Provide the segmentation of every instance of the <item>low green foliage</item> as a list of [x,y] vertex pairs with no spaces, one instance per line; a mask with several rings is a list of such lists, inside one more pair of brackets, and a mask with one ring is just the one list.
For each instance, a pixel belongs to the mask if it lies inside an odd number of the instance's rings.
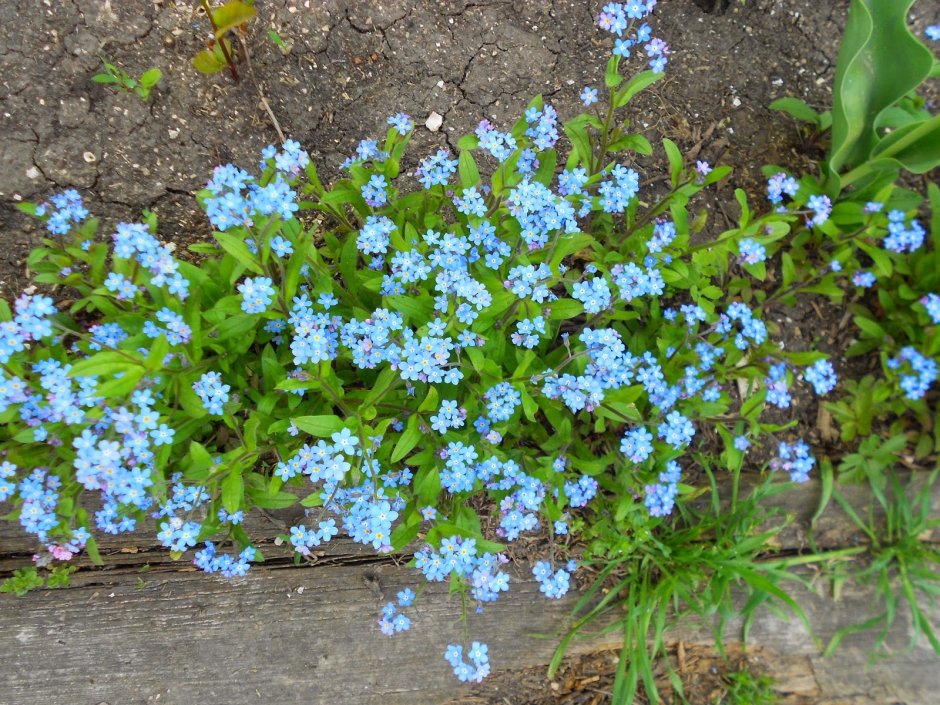
[[747,670],[729,672],[724,677],[727,692],[715,705],[774,705],[779,701],[779,697],[774,690],[774,678],[764,675],[756,675]]
[[45,587],[50,588],[60,588],[69,587],[71,580],[71,574],[77,570],[75,566],[60,564],[50,568],[47,575],[43,577],[35,566],[30,566],[15,570],[12,576],[0,583],[0,593],[11,593],[19,597],[25,596],[28,592]]

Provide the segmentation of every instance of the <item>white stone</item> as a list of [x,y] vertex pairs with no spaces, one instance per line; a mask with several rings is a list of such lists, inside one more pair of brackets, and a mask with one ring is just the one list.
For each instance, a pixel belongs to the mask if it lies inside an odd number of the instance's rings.
[[436,112],[432,111],[425,122],[425,127],[432,132],[438,132],[443,123],[443,117]]

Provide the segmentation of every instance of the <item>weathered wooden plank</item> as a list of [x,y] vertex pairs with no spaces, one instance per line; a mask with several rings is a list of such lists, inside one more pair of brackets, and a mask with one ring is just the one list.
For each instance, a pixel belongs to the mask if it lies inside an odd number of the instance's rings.
[[[0,662],[4,676],[0,705],[167,703],[174,705],[217,703],[236,705],[272,700],[281,703],[372,705],[438,703],[467,691],[454,680],[441,656],[447,643],[466,641],[458,600],[437,584],[425,590],[413,615],[413,630],[390,639],[380,634],[375,623],[381,605],[402,588],[416,583],[413,571],[393,565],[257,570],[235,585],[194,573],[145,574],[146,586],[136,589],[132,573],[108,587],[91,585],[62,591],[43,591],[0,603]],[[906,655],[863,669],[872,640],[867,634],[848,639],[834,658],[821,660],[817,645],[798,621],[762,612],[754,622],[749,642],[771,666],[777,659],[792,672],[794,659],[810,664],[816,691],[804,669],[802,681],[782,686],[798,693],[818,692],[819,703],[864,695],[874,702],[928,705],[940,690],[940,669],[935,655],[922,643]],[[510,593],[479,615],[470,615],[468,638],[488,641],[494,668],[517,669],[547,663],[556,642],[531,636],[557,631],[576,598],[546,602],[533,581],[516,573]],[[871,592],[849,586],[838,602],[795,585],[791,589],[824,641],[840,628],[869,614]],[[670,633],[669,641],[712,645],[711,626],[687,620]],[[898,652],[907,644],[911,626],[903,615],[888,639],[888,648]],[[600,639],[575,641],[574,653],[617,646],[616,634]],[[734,622],[728,626],[729,644],[741,626]]]
[[[332,541],[315,564],[296,568],[283,559],[256,569],[244,580],[229,584],[194,571],[186,562],[170,562],[168,554],[144,534],[102,541],[110,568],[79,571],[70,590],[37,592],[21,599],[0,597],[0,705],[26,705],[62,702],[61,694],[70,693],[67,703],[250,703],[269,698],[283,703],[438,703],[466,692],[453,678],[441,655],[447,643],[479,639],[489,642],[494,668],[516,669],[546,664],[557,641],[530,637],[559,630],[577,597],[549,603],[541,596],[527,569],[516,568],[511,592],[480,615],[471,615],[466,636],[459,618],[459,599],[448,597],[444,586],[429,586],[413,614],[414,630],[391,639],[380,634],[375,624],[381,605],[406,585],[422,582],[416,573],[347,540]],[[940,685],[939,661],[925,644],[898,658],[864,669],[871,636],[848,638],[834,658],[821,660],[817,646],[798,622],[763,613],[753,624],[750,643],[783,681],[787,702],[868,705],[887,702],[932,703]],[[839,603],[795,586],[793,590],[824,642],[841,626],[862,620],[869,612],[872,594],[849,587]],[[819,487],[813,482],[773,498],[775,505],[798,520],[781,535],[781,546],[795,549],[805,545],[807,524],[818,503]],[[817,524],[817,544],[839,547],[858,539],[840,510],[832,504]],[[0,570],[22,564],[29,545],[7,526],[0,531]],[[687,622],[670,632],[670,641],[707,645],[713,642],[709,626]],[[251,516],[249,529],[266,547],[285,526],[279,517]],[[616,634],[600,639],[574,642],[576,653],[619,645]],[[900,650],[907,642],[910,625],[903,617],[889,639],[889,649]],[[842,490],[854,507],[866,507],[869,499],[862,487]],[[934,492],[933,507],[940,507],[940,495]],[[727,634],[734,635],[740,624],[731,624]]]

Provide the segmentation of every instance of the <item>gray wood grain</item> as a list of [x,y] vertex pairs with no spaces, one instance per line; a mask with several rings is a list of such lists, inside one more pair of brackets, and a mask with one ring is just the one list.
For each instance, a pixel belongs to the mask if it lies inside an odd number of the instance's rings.
[[[282,703],[372,705],[439,703],[467,692],[453,677],[441,655],[447,643],[466,642],[458,598],[449,598],[443,586],[432,586],[422,594],[411,631],[391,638],[380,635],[375,623],[382,604],[404,586],[418,584],[412,571],[392,565],[369,567],[311,567],[258,571],[231,585],[197,573],[145,574],[145,587],[135,588],[132,572],[110,586],[90,585],[59,591],[44,591],[0,602],[0,705],[79,705],[157,703],[180,705]],[[777,654],[784,674],[798,656],[812,671],[781,685],[784,692],[815,692],[821,701],[864,694],[875,702],[929,705],[940,690],[938,661],[926,644],[865,670],[865,661],[873,640],[866,635],[848,639],[836,656],[826,660],[800,622],[763,611],[753,624],[749,643],[773,669]],[[535,583],[516,574],[509,594],[479,615],[469,614],[468,638],[487,641],[495,669],[518,669],[547,663],[556,641],[532,636],[551,633],[561,627],[575,597],[551,603],[539,594]],[[825,640],[839,628],[870,613],[870,591],[849,587],[838,602],[795,585],[790,591],[808,613],[819,637]],[[712,645],[711,625],[686,620],[669,634],[670,642]],[[903,615],[889,637],[889,649],[901,652],[909,639],[909,622]],[[616,634],[573,643],[574,653],[617,646]],[[740,623],[728,626],[728,643],[733,645]]]
[[[264,702],[311,705],[434,704],[465,697],[468,689],[456,682],[442,656],[447,643],[481,640],[489,644],[493,668],[513,670],[547,664],[576,596],[550,602],[540,595],[527,565],[511,566],[513,580],[510,592],[462,625],[460,598],[448,596],[446,585],[427,586],[411,615],[413,630],[392,638],[381,635],[376,624],[381,606],[405,586],[417,587],[424,580],[391,557],[382,558],[348,541],[337,540],[313,564],[296,567],[279,560],[254,568],[247,578],[229,583],[197,572],[186,561],[174,562],[145,535],[102,541],[109,568],[80,570],[69,590],[39,591],[18,599],[0,594],[0,705],[116,705],[144,703],[245,705]],[[879,703],[933,704],[940,689],[940,662],[925,643],[903,653],[910,634],[910,620],[902,614],[887,643],[900,656],[865,667],[873,636],[848,637],[835,657],[823,660],[817,645],[798,620],[762,611],[753,624],[748,645],[782,680],[779,687],[789,702],[866,705]],[[811,591],[795,584],[788,588],[805,610],[823,644],[839,628],[871,615],[872,591],[848,585],[837,603],[826,594],[826,583],[820,580]],[[806,523],[818,504],[819,487],[811,483],[774,498],[775,504],[798,519],[780,538],[781,547],[798,548],[806,542]],[[832,505],[816,526],[830,548],[849,544],[858,539],[839,509]],[[713,645],[711,625],[686,620],[668,634],[670,643]],[[33,548],[6,526],[0,530],[0,568],[24,563],[22,554]],[[268,546],[283,527],[268,517],[252,516],[249,532]],[[617,647],[620,639],[615,632],[603,638],[574,641],[572,653]],[[855,507],[868,503],[863,489],[845,490]],[[728,624],[726,642],[733,645],[742,625]]]

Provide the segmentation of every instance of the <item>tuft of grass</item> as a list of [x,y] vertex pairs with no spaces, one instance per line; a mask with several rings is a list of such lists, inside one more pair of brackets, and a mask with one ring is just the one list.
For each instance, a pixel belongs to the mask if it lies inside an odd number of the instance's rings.
[[[899,614],[907,611],[911,620],[911,638],[907,648],[913,648],[921,637],[926,638],[936,653],[940,656],[940,641],[931,623],[929,612],[933,610],[936,598],[940,595],[940,549],[927,541],[928,536],[940,526],[940,518],[931,518],[931,500],[932,488],[940,468],[930,473],[926,482],[911,498],[911,484],[905,487],[894,472],[887,473],[888,492],[876,483],[870,484],[874,499],[869,508],[867,520],[862,518],[836,489],[833,497],[853,523],[866,535],[868,560],[858,567],[858,561],[851,568],[841,563],[834,579],[839,581],[849,578],[860,584],[875,585],[877,598],[882,607],[878,614],[858,624],[843,628],[833,636],[824,653],[830,656],[846,636],[874,629],[878,631],[872,658],[888,656],[883,646]],[[884,513],[883,521],[875,521],[874,510],[877,503]],[[924,597],[930,608],[926,611],[920,604]]]
[[[623,644],[613,686],[612,703],[632,703],[641,686],[652,703],[662,701],[655,682],[653,663],[667,654],[666,630],[680,620],[692,616],[712,621],[716,646],[724,656],[722,638],[729,619],[743,617],[745,640],[756,610],[767,602],[786,606],[809,627],[806,617],[799,605],[779,586],[785,581],[800,580],[783,561],[761,561],[770,540],[782,527],[760,530],[768,515],[760,501],[787,488],[787,484],[774,484],[769,478],[739,498],[740,473],[734,472],[731,504],[723,504],[712,470],[705,468],[711,487],[710,501],[678,503],[676,513],[642,541],[637,541],[628,555],[610,557],[574,608],[571,625],[559,644],[549,668],[550,677],[555,673],[571,640],[588,634],[588,628],[601,623],[589,634],[595,636],[622,630]],[[682,686],[678,674],[670,668],[669,679],[674,692],[682,699]],[[745,596],[743,607],[736,607],[732,591]]]

